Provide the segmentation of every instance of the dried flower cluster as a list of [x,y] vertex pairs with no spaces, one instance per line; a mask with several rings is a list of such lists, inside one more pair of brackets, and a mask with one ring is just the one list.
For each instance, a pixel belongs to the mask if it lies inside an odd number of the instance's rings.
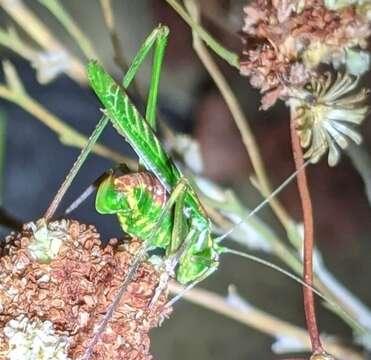
[[[371,6],[368,1],[358,0],[254,0],[244,7],[245,14],[243,31],[245,44],[241,64],[241,73],[249,77],[250,83],[264,94],[262,100],[262,109],[266,110],[279,99],[285,100],[294,111],[296,124],[302,145],[306,150],[306,157],[316,163],[329,148],[328,162],[333,167],[341,157],[339,149],[348,147],[348,138],[359,144],[361,140],[360,135],[353,130],[353,125],[360,125],[367,113],[366,101],[367,91],[363,89],[355,95],[349,93],[357,88],[358,81],[349,75],[362,75],[369,68],[370,56],[366,51],[368,38],[371,33]],[[320,63],[331,65],[336,69],[343,67],[343,75],[338,74],[334,82],[330,74],[321,75],[319,68]]]
[[369,55],[365,52],[356,50],[360,48],[366,49],[370,30],[369,19],[358,12],[356,6],[347,6],[336,11],[327,8],[322,0],[254,0],[244,8],[245,16],[243,29],[245,46],[241,63],[241,73],[248,76],[252,85],[265,94],[262,100],[262,108],[267,109],[279,98],[287,99],[287,88],[304,86],[310,78],[318,76],[316,70],[320,63],[332,64],[336,67],[345,63],[348,73],[359,75],[367,70],[369,62]]
[[[133,258],[140,246],[140,241],[132,241],[119,250],[114,239],[105,248],[101,244],[98,234],[93,226],[82,225],[75,221],[62,220],[51,224],[45,229],[26,226],[21,234],[14,234],[8,237],[0,261],[0,359],[44,359],[78,359],[84,352],[92,336],[125,278]],[[151,328],[158,326],[170,310],[163,311],[166,300],[166,294],[162,294],[153,309],[147,308],[158,284],[159,274],[151,264],[142,263],[100,340],[95,347],[92,359],[151,359],[148,333]],[[41,246],[35,246],[36,241],[44,240],[49,236],[51,244],[59,244],[57,253],[47,261],[39,261],[35,255],[39,254]],[[58,242],[63,237],[63,243]]]

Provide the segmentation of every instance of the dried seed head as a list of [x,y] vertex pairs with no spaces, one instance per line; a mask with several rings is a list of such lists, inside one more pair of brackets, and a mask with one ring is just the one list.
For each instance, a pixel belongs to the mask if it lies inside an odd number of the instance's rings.
[[336,68],[344,64],[348,73],[356,75],[360,75],[368,69],[370,61],[368,53],[360,49],[367,49],[367,40],[371,32],[370,21],[353,6],[349,6],[335,11],[326,7],[323,0],[252,0],[244,9],[245,14],[243,32],[244,47],[240,67],[241,74],[248,76],[251,84],[265,94],[262,99],[262,108],[267,109],[279,98],[287,100],[287,88],[294,87],[298,88],[303,86],[313,77],[318,77],[318,65],[322,63],[331,64]]
[[[50,340],[50,346],[40,340],[41,347],[46,354],[64,354],[66,359],[76,360],[85,352],[90,340],[127,275],[134,256],[140,247],[141,241],[133,240],[118,249],[117,242],[111,241],[105,248],[101,244],[98,234],[93,226],[82,225],[75,221],[62,220],[48,225],[48,231],[43,230],[42,236],[29,226],[20,234],[14,234],[7,238],[0,260],[0,354],[24,354],[16,359],[32,360],[36,358],[22,353],[25,344],[31,337],[45,339],[39,334],[47,334],[46,339]],[[149,348],[150,342],[148,333],[150,329],[160,324],[171,310],[162,308],[166,301],[166,294],[162,294],[150,312],[148,307],[159,281],[159,273],[149,263],[143,263],[130,284],[100,340],[97,344],[91,359],[151,359]],[[41,263],[35,255],[34,245],[36,232],[36,240],[50,241],[50,232],[64,229],[64,239],[47,263]],[[23,340],[13,344],[13,338]],[[12,333],[19,335],[11,338]]]
[[358,80],[353,78],[348,75],[342,75],[338,74],[335,82],[332,82],[332,77],[328,72],[324,76],[318,79],[312,79],[305,90],[294,90],[290,92],[291,97],[289,103],[294,111],[297,130],[300,138],[302,147],[307,149],[304,156],[309,159],[315,164],[328,149],[328,162],[330,166],[336,165],[340,158],[340,149],[345,149],[348,145],[350,139],[359,145],[362,140],[361,135],[353,128],[357,125],[360,125],[368,112],[368,108],[365,104],[368,92],[366,89],[361,89],[357,94],[349,94],[357,88]]

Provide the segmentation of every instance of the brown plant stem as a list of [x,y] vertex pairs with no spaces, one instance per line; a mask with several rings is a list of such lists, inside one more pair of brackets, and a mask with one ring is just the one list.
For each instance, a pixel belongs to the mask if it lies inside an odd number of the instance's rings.
[[[297,174],[297,183],[302,207],[304,227],[304,241],[303,278],[305,283],[310,286],[313,286],[313,258],[314,236],[313,211],[311,199],[306,174],[306,170],[305,168]],[[316,318],[313,291],[307,287],[303,287],[304,303],[304,307],[307,326],[312,346],[313,353],[323,353],[323,348],[321,342]],[[290,123],[292,147],[293,155],[296,169],[302,168],[304,163],[304,159],[299,137],[297,133],[295,121],[295,113],[292,109]]]

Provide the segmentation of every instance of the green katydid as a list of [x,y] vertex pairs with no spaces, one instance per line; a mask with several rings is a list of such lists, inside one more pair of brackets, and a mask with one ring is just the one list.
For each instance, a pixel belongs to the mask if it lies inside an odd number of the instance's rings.
[[[196,194],[163,148],[154,133],[159,79],[160,71],[168,34],[167,27],[159,26],[146,40],[125,77],[121,88],[95,61],[88,64],[88,75],[90,83],[105,108],[104,112],[121,135],[125,137],[136,152],[147,171],[117,177],[111,172],[100,184],[97,192],[96,203],[97,211],[104,214],[117,214],[121,225],[125,232],[142,240],[143,245],[132,265],[128,276],[87,349],[82,359],[89,359],[94,347],[140,262],[148,250],[155,248],[165,248],[165,270],[152,301],[154,303],[166,285],[170,277],[175,275],[178,281],[184,284],[200,281],[217,269],[220,248],[211,239],[210,222]],[[141,116],[124,91],[132,80],[139,66],[154,43],[155,45],[152,78],[147,103],[146,120]]]
[[[92,62],[88,64],[88,75],[90,84],[105,108],[103,112],[119,133],[126,139],[136,152],[147,171],[143,171],[117,177],[112,171],[101,181],[97,192],[96,209],[101,214],[116,214],[124,231],[131,236],[141,239],[144,243],[132,265],[131,270],[90,343],[82,359],[89,359],[97,342],[141,261],[148,250],[159,248],[165,249],[164,272],[152,301],[155,302],[171,277],[175,277],[179,282],[190,287],[206,278],[217,269],[219,262],[219,255],[224,252],[230,252],[255,259],[247,254],[242,254],[219,245],[221,239],[231,232],[213,240],[211,233],[211,223],[197,195],[187,180],[163,148],[154,131],[160,70],[167,41],[168,31],[166,27],[158,26],[147,39],[135,58],[123,81],[121,88],[99,64]],[[152,76],[145,118],[142,117],[125,92],[145,57],[155,43],[155,49]],[[295,172],[261,204],[248,215],[253,215],[298,174]],[[107,121],[101,121],[89,145],[90,148],[106,125]],[[282,270],[278,269],[301,283],[300,279]],[[84,161],[78,159],[76,169]],[[73,174],[67,179],[72,182]]]

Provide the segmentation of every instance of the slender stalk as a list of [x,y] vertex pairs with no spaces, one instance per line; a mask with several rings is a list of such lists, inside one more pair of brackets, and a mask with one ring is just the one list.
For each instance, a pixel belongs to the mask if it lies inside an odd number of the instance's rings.
[[28,44],[24,41],[21,40],[15,30],[11,28],[7,30],[0,28],[0,45],[9,49],[25,59],[32,62],[36,58],[37,50],[33,48]]
[[[304,248],[303,271],[303,278],[306,284],[313,287],[313,258],[314,236],[313,211],[311,199],[305,169],[297,174],[297,182],[302,206],[304,227]],[[311,341],[313,353],[323,353],[323,349],[320,337],[316,318],[313,292],[310,288],[304,287],[303,289],[305,313],[308,331]],[[290,123],[292,146],[293,155],[296,169],[302,168],[304,163],[303,152],[300,143],[295,124],[295,113],[292,109]]]
[[68,54],[69,58],[70,64],[66,70],[66,73],[77,82],[82,84],[86,83],[86,78],[84,65],[80,61],[80,60],[68,52],[43,23],[25,4],[22,0],[0,0],[0,5],[26,33],[40,45],[44,49],[50,51],[63,51]]
[[58,20],[75,41],[85,55],[87,59],[98,59],[95,49],[90,41],[70,15],[65,9],[59,0],[38,0],[41,4],[45,6]]
[[115,19],[113,13],[112,0],[100,0],[101,7],[103,12],[103,16],[105,21],[106,26],[110,34],[111,40],[112,45],[114,53],[114,60],[117,65],[122,71],[124,73],[126,73],[128,69],[127,63],[123,55],[123,50],[121,44],[115,24]]
[[[294,326],[259,309],[249,304],[239,307],[233,304],[224,297],[203,289],[195,288],[184,294],[183,297],[186,300],[239,322],[260,331],[273,337],[285,337],[294,339],[300,343],[305,348],[310,349],[311,345],[310,340],[306,331],[300,327]],[[325,340],[324,343],[328,350],[340,359],[353,360],[363,360],[362,355],[332,340]],[[170,292],[177,294],[183,290],[183,287],[173,282],[169,286]]]
[[196,22],[189,15],[181,5],[175,0],[165,0],[183,19],[205,42],[216,54],[227,62],[232,66],[238,69],[240,68],[239,59],[238,55],[225,48],[206,31]]
[[[61,142],[66,145],[81,148],[85,147],[88,141],[88,138],[77,131],[72,127],[66,124],[52,113],[47,110],[38,102],[27,95],[14,92],[5,86],[0,85],[0,97],[16,104],[32,115],[53,131],[59,136]],[[92,150],[96,154],[119,163],[123,162],[127,163],[129,167],[135,167],[136,162],[100,144],[95,144]]]

